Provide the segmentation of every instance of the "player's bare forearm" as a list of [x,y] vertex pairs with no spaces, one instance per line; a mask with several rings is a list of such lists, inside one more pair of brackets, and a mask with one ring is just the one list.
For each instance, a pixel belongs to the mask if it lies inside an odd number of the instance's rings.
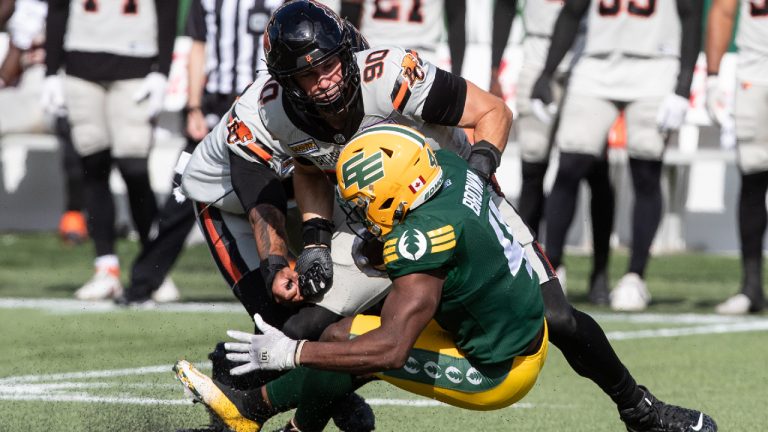
[[400,368],[405,364],[409,353],[419,335],[433,317],[439,303],[442,289],[443,278],[423,273],[417,273],[395,279],[392,290],[386,299],[382,310],[380,327],[347,341],[339,342],[306,342],[300,354],[300,365],[308,367],[327,370],[343,371],[355,374],[364,374]]
[[502,153],[507,142],[512,124],[512,113],[503,100],[481,89],[467,80],[467,93],[464,111],[458,125],[459,127],[473,128],[475,141],[484,140],[494,145]]
[[325,173],[314,165],[305,165],[300,163],[296,163],[293,177],[293,181],[296,201],[302,214],[302,220],[306,221],[313,218],[318,217],[331,220],[333,212],[333,188]]
[[193,41],[188,58],[188,88],[187,92],[188,99],[187,103],[189,107],[193,107],[200,108],[202,101],[202,96],[205,79],[205,43],[200,41]]
[[287,235],[285,229],[285,215],[277,208],[269,204],[260,204],[249,211],[249,219],[253,233],[260,259],[265,259],[270,255],[276,255],[288,258],[289,254],[287,243]]
[[703,5],[703,1],[699,0],[677,0],[677,7],[681,22],[680,70],[675,91],[676,94],[687,98],[690,94],[690,89],[693,77],[695,67],[701,47],[701,40]]
[[709,12],[707,27],[706,54],[707,62],[707,70],[709,74],[718,74],[721,60],[724,55],[727,51],[732,35],[735,18],[738,6],[738,0],[715,0]]
[[21,65],[21,50],[12,43],[10,43],[5,57],[0,68],[0,80],[2,80],[5,85],[9,85],[17,80],[21,74],[22,70]]

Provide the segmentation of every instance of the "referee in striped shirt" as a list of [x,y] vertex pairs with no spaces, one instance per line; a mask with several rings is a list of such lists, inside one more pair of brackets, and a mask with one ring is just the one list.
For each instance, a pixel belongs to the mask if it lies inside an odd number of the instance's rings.
[[[225,114],[240,93],[256,78],[260,68],[265,71],[261,38],[273,10],[282,4],[282,0],[192,0],[188,17],[186,33],[193,41],[189,55],[188,74],[188,102],[185,112],[186,152],[192,153],[197,145]],[[194,211],[191,201],[178,202],[170,195],[158,216],[158,236],[143,247],[133,265],[129,285],[118,304],[140,304],[150,301],[172,301],[178,299],[178,291],[170,280],[163,282],[181,252],[186,238],[195,223]],[[174,184],[180,183],[180,178],[174,178]]]

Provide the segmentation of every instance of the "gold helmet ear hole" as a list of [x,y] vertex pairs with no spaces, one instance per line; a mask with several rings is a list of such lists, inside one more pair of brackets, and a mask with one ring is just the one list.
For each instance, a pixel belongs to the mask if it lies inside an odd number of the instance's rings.
[[381,210],[385,210],[390,208],[391,207],[394,200],[394,198],[390,197],[386,200],[385,200],[379,208]]

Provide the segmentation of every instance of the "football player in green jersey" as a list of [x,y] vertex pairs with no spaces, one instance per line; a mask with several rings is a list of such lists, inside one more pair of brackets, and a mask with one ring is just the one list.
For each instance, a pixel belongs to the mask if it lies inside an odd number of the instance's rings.
[[[285,370],[300,366],[339,372],[306,374],[300,369],[277,379],[270,388],[280,387],[281,380],[290,383],[293,375],[307,375],[305,384],[334,381],[342,398],[362,381],[347,380],[350,388],[342,389],[343,376],[372,374],[406,390],[464,408],[482,410],[502,408],[517,402],[532,388],[543,365],[548,345],[544,309],[538,278],[526,259],[523,247],[513,237],[480,177],[458,155],[441,150],[434,154],[420,133],[406,126],[384,125],[367,129],[348,144],[339,157],[336,171],[340,198],[350,209],[350,216],[365,224],[370,232],[383,241],[383,260],[393,285],[379,316],[356,315],[329,327],[320,342],[294,341],[256,316],[255,321],[263,335],[229,331],[230,336],[240,341],[226,344],[229,360],[244,363],[232,369],[231,374],[242,374],[257,370]],[[302,400],[290,427],[299,430],[321,430],[330,417],[317,419],[318,406],[329,403],[329,392],[316,391],[314,401]],[[305,410],[314,414],[302,419]]]

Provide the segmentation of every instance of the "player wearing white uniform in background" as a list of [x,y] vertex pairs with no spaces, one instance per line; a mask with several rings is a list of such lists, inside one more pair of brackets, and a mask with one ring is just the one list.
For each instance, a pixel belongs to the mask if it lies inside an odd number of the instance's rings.
[[[200,221],[218,266],[250,314],[256,313],[291,337],[315,339],[328,323],[365,306],[374,296],[386,294],[386,279],[367,279],[352,267],[353,258],[361,271],[373,276],[377,271],[370,241],[358,241],[347,226],[335,226],[340,232],[333,234],[333,189],[326,175],[333,168],[343,145],[358,131],[369,125],[393,122],[411,125],[468,159],[470,167],[487,180],[495,169],[500,156],[492,143],[505,144],[512,116],[503,102],[461,78],[420,60],[413,52],[391,45],[356,52],[347,32],[352,30],[327,9],[311,1],[293,1],[274,12],[265,37],[268,68],[273,79],[260,79],[244,93],[227,116],[196,149],[183,175],[184,194],[197,201]],[[636,382],[618,358],[597,323],[587,315],[573,308],[567,301],[554,274],[526,226],[508,205],[505,216],[519,241],[525,246],[526,258],[539,276],[551,338],[577,373],[592,380],[616,403],[623,421],[637,431],[681,431],[701,419],[704,432],[717,431],[712,419],[698,412],[662,403]],[[238,412],[230,420],[246,421],[256,431],[260,421],[288,403],[266,406],[260,393],[240,393],[255,406],[232,405],[239,397],[197,372],[198,399],[217,414]],[[288,265],[289,257],[285,239],[286,199],[279,178],[290,171],[288,155],[293,156],[295,196],[302,211],[304,248],[296,263],[297,279]],[[457,127],[474,127],[477,141],[471,148]],[[302,303],[305,296],[313,303],[291,312],[278,303]],[[213,359],[214,375],[227,364]],[[429,186],[415,181],[414,191]]]
[[45,24],[48,6],[46,0],[16,0],[13,14],[8,21],[10,40],[8,51],[0,69],[0,137],[4,138],[16,134],[42,134],[55,133],[59,141],[65,184],[64,192],[65,210],[59,222],[59,234],[65,242],[75,244],[84,242],[87,238],[87,229],[83,211],[83,173],[79,158],[73,147],[69,130],[69,123],[64,113],[57,113],[51,116],[46,116],[40,103],[42,85],[45,73],[45,51],[43,47],[45,36]]
[[679,128],[686,114],[693,71],[700,44],[702,4],[697,0],[675,0],[639,2],[632,0],[567,0],[557,21],[545,67],[533,90],[532,98],[552,102],[550,84],[555,71],[577,32],[581,19],[587,16],[587,30],[585,51],[573,68],[556,138],[561,153],[557,179],[547,203],[547,226],[546,251],[555,261],[561,258],[566,235],[575,210],[575,196],[580,181],[604,153],[607,133],[622,109],[625,113],[627,125],[627,145],[635,198],[632,220],[632,247],[628,270],[611,293],[611,307],[616,310],[644,310],[651,299],[644,280],[651,244],[661,219],[662,199],[660,181],[663,154],[669,133]]
[[[551,114],[561,102],[566,89],[570,69],[584,48],[583,27],[579,32],[578,39],[559,66],[552,81],[554,101],[549,108],[531,102],[530,96],[533,85],[544,67],[554,25],[562,6],[561,2],[546,0],[525,0],[522,11],[525,30],[523,45],[524,61],[518,78],[516,99],[518,114],[515,124],[521,156],[522,184],[518,208],[524,221],[537,232],[540,228],[545,206],[544,181],[559,119]],[[610,245],[610,237],[613,227],[614,205],[613,192],[608,177],[608,158],[598,158],[585,176],[591,188],[592,229],[594,254],[592,271],[590,276],[588,298],[594,304],[604,305],[608,303],[608,275],[607,271]],[[492,46],[491,90],[501,97],[501,87],[498,80],[499,67],[517,7],[517,0],[500,0],[495,3]],[[559,255],[555,254],[549,258],[557,270],[561,283],[565,289],[565,268]]]
[[394,45],[416,50],[422,59],[433,64],[438,64],[437,52],[439,43],[447,36],[451,60],[451,71],[455,74],[461,73],[466,42],[466,0],[342,0],[340,15],[354,24],[366,38],[372,47],[383,45]]
[[[68,0],[50,0],[46,34],[46,77],[43,87],[43,103],[50,112],[58,112],[66,108],[72,127],[73,144],[81,158],[85,175],[85,192],[90,234],[94,241],[96,252],[94,277],[74,294],[81,299],[101,299],[119,296],[122,291],[119,275],[120,269],[115,249],[115,209],[109,185],[109,175],[114,162],[126,183],[132,218],[142,243],[147,243],[151,224],[158,209],[149,180],[147,159],[152,142],[153,119],[161,111],[176,29],[177,0],[128,0],[124,1]],[[67,73],[64,77],[58,75],[61,68]]]
[[729,314],[741,314],[761,312],[765,305],[763,286],[763,242],[768,216],[766,212],[765,196],[768,189],[768,106],[768,2],[755,0],[715,0],[710,11],[708,26],[707,46],[708,84],[707,104],[712,118],[720,122],[733,121],[723,112],[725,99],[717,79],[721,60],[728,47],[738,9],[741,4],[736,42],[739,50],[736,75],[737,79],[735,97],[735,123],[737,139],[738,163],[741,174],[738,217],[742,264],[741,292],[715,307],[718,313]]

